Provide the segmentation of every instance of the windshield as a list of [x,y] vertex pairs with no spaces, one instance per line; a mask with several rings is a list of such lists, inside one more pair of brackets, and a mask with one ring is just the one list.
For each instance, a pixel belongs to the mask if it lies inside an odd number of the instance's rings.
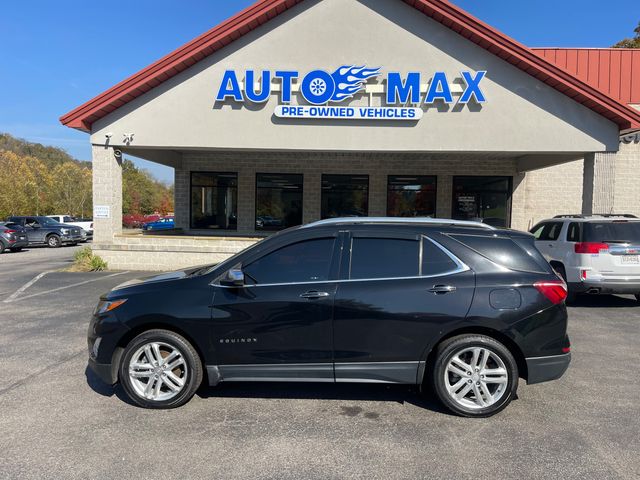
[[584,232],[583,237],[585,242],[600,242],[623,243],[635,243],[640,244],[640,222],[617,221],[611,222],[589,222],[584,224]]

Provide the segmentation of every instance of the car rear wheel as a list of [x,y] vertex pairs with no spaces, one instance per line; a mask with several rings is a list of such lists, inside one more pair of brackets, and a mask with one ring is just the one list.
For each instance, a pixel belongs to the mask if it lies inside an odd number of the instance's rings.
[[59,248],[61,245],[61,240],[59,236],[54,234],[47,236],[47,245],[51,248]]
[[125,391],[131,400],[144,408],[165,409],[178,407],[186,403],[192,398],[203,379],[203,367],[198,354],[191,344],[183,337],[173,332],[165,330],[150,330],[139,335],[130,342],[124,350],[119,370],[119,379]]
[[637,294],[635,295],[636,301],[640,303],[640,294]]
[[15,248],[11,248],[9,249],[13,252],[19,252],[21,251],[23,247],[16,247]]
[[504,345],[492,338],[484,335],[467,334],[448,339],[438,346],[436,353],[436,359],[431,372],[431,381],[433,390],[441,402],[450,410],[459,415],[469,417],[489,417],[503,410],[515,396],[518,384],[518,371],[517,364],[511,353]]
[[1,241],[0,243],[0,254],[4,253],[5,247],[3,243]]

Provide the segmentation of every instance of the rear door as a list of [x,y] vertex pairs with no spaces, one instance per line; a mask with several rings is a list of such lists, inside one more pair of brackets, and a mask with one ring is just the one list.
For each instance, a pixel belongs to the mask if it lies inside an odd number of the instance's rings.
[[536,239],[535,244],[538,249],[548,261],[553,260],[561,260],[563,255],[561,242],[558,241],[563,227],[563,222],[559,221],[551,221],[542,223],[533,228],[531,232]]
[[427,345],[438,336],[445,324],[463,320],[471,304],[475,282],[473,273],[450,254],[428,237],[421,235],[367,231],[353,233],[347,241],[343,254],[341,276],[334,307],[334,348],[336,381],[415,383],[422,355]]

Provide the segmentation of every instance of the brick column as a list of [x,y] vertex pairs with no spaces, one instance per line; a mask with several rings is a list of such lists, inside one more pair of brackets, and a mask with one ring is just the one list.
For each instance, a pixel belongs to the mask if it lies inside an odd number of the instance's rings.
[[583,214],[606,213],[614,213],[615,187],[615,170],[616,164],[615,162],[616,152],[604,152],[602,153],[590,153],[585,156],[584,164],[583,187]]
[[450,175],[438,175],[437,180],[437,205],[436,218],[451,218],[452,214],[451,207],[452,209],[452,185],[453,177]]
[[117,158],[112,147],[92,145],[93,198],[94,211],[99,206],[109,207],[109,218],[100,219],[94,217],[94,243],[113,243],[113,235],[122,233],[122,173],[121,158]]

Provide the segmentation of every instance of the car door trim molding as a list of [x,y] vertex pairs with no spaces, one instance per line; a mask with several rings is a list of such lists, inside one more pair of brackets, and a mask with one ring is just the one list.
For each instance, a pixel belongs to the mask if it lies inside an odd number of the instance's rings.
[[394,362],[350,362],[328,363],[301,363],[267,364],[215,365],[206,366],[210,386],[214,386],[223,381],[232,382],[302,382],[339,383],[375,383],[398,384],[415,384],[420,377],[420,370],[424,368],[424,361],[396,361]]

